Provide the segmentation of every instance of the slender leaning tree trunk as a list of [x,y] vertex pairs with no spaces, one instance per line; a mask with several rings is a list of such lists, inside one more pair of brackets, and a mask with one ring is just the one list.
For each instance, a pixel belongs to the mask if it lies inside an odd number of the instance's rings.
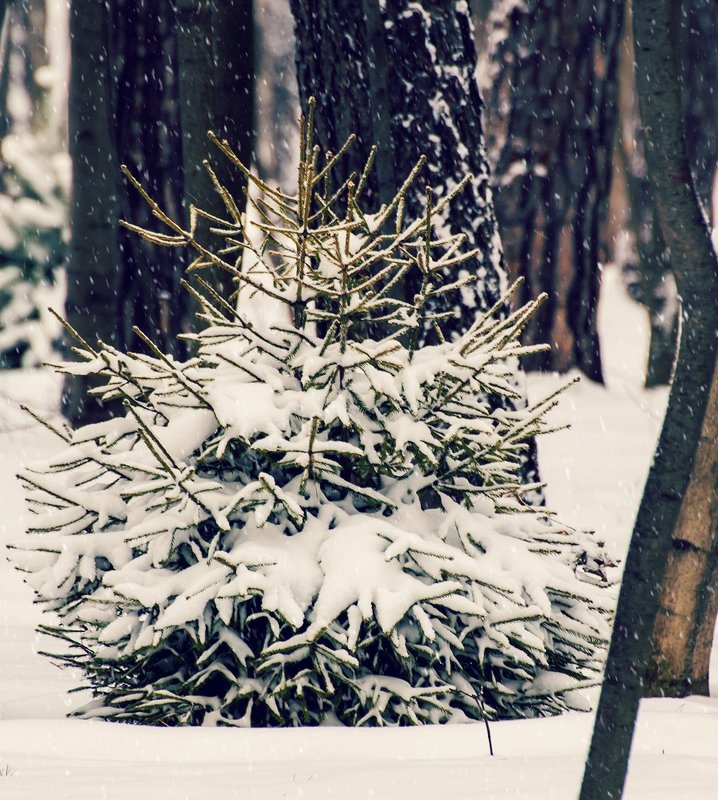
[[493,85],[487,96],[488,127],[497,190],[496,211],[510,273],[526,277],[524,301],[546,291],[549,299],[526,329],[525,343],[550,342],[552,351],[532,357],[530,366],[563,371],[577,366],[595,381],[603,380],[596,320],[598,298],[601,236],[607,209],[617,108],[617,72],[623,4],[610,0],[528,0],[499,2],[491,18]]
[[622,223],[629,242],[623,242],[623,274],[631,297],[645,306],[650,324],[650,340],[646,371],[645,387],[670,384],[678,336],[677,302],[674,279],[670,271],[669,255],[659,224],[645,157],[645,135],[641,125],[634,75],[634,54],[631,1],[627,0],[625,6],[626,20],[621,50],[619,74],[619,94],[620,122],[615,153],[612,193],[623,188],[627,208]]
[[716,365],[718,318],[718,265],[703,216],[692,185],[682,126],[680,70],[676,40],[680,30],[681,4],[670,0],[634,0],[634,27],[636,50],[636,71],[641,117],[648,138],[646,155],[661,227],[672,254],[672,266],[681,300],[682,328],[677,364],[665,419],[644,491],[628,553],[600,700],[580,797],[584,800],[617,800],[622,793],[640,698],[643,694],[651,636],[660,600],[660,577],[664,573],[680,511],[698,454],[701,432],[706,422],[709,389]]
[[[112,126],[113,113],[110,47],[110,15],[106,3],[94,0],[73,0],[70,19],[71,63],[69,94],[69,146],[73,169],[73,183],[70,213],[71,238],[69,251],[66,317],[71,326],[92,343],[99,339],[116,345],[116,321],[118,314],[117,279],[119,268],[116,222],[119,216],[118,165]],[[101,404],[86,396],[86,382],[78,377],[66,380],[62,401],[63,413],[71,420],[95,421],[103,416]]]
[[685,4],[685,21],[682,47],[684,86],[683,104],[688,152],[697,192],[706,212],[714,227],[718,224],[715,206],[715,181],[718,164],[718,98],[715,87],[718,83],[718,48],[715,43],[718,32],[718,5],[712,0],[688,0]]

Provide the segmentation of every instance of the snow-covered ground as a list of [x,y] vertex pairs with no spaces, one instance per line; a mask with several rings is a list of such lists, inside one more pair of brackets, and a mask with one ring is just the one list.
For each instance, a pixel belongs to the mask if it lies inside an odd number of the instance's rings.
[[[291,730],[161,729],[63,719],[65,712],[77,702],[65,692],[74,685],[73,675],[59,670],[36,652],[43,649],[33,630],[39,618],[29,591],[4,560],[0,564],[0,798],[42,800],[223,798],[273,800],[283,798],[504,798],[568,800],[576,795],[592,725],[592,715],[574,713],[551,719],[491,724],[495,756],[490,756],[483,724],[384,730],[332,728]],[[594,529],[621,555],[625,549],[666,401],[666,390],[642,391],[640,381],[647,326],[641,310],[621,294],[617,274],[607,271],[601,311],[608,389],[583,380],[565,395],[553,421],[573,425],[540,443],[540,458],[550,504],[565,523]],[[643,703],[626,796],[630,800],[654,798],[701,800],[716,797],[718,774],[718,699],[694,698],[683,700],[651,700]],[[0,375],[0,542],[18,536],[26,519],[21,492],[13,475],[21,464],[50,451],[53,437],[16,410],[18,400],[49,417],[55,414],[59,384],[54,377],[38,372]],[[563,377],[533,375],[528,386],[533,397],[550,392]]]

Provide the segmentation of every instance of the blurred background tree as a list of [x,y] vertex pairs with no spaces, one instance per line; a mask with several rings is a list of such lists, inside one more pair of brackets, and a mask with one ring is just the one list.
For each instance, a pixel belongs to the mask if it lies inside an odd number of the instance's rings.
[[602,381],[601,358],[596,321],[602,254],[602,233],[607,215],[614,133],[617,116],[617,78],[621,23],[621,4],[588,0],[507,0],[490,5],[486,19],[489,67],[487,101],[487,129],[496,189],[496,210],[510,274],[527,278],[518,303],[547,291],[549,298],[527,329],[524,339],[530,343],[549,341],[552,351],[532,357],[530,367],[563,371],[576,366],[593,380]]

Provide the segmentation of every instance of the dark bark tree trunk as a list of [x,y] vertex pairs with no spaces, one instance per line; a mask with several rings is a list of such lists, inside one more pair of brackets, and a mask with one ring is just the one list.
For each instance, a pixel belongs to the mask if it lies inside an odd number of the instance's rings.
[[626,15],[619,73],[619,97],[620,119],[615,156],[612,193],[622,188],[626,196],[625,219],[620,221],[628,241],[621,244],[619,253],[623,260],[622,267],[629,294],[646,308],[650,323],[650,340],[645,383],[647,387],[670,384],[678,333],[677,302],[674,279],[670,271],[669,253],[659,225],[645,158],[645,136],[641,126],[633,71],[634,57],[631,0],[625,3]]
[[379,145],[376,167],[364,197],[370,209],[392,196],[423,153],[428,157],[428,167],[408,198],[407,218],[418,217],[425,202],[425,186],[440,187],[460,181],[469,172],[475,176],[466,192],[454,203],[443,221],[450,230],[467,234],[467,248],[481,249],[473,269],[478,279],[473,289],[464,295],[456,325],[457,331],[471,325],[478,310],[490,308],[497,300],[503,280],[502,256],[491,199],[481,120],[482,103],[474,75],[476,60],[469,10],[453,4],[427,0],[408,6],[398,0],[387,0],[382,9],[378,0],[330,2],[325,0],[291,1],[296,21],[298,78],[303,106],[312,94],[317,100],[317,139],[322,148],[335,152],[352,132],[358,137],[345,166],[347,172],[362,170],[372,144]]
[[[180,169],[181,151],[176,77],[177,69],[173,8],[172,0],[115,0],[113,8],[113,65],[115,85],[113,131],[120,162],[126,164],[171,215],[181,215],[182,186]],[[184,305],[179,283],[182,273],[181,254],[176,250],[152,246],[122,227],[117,234],[121,256],[117,281],[119,312],[117,341],[120,349],[139,346],[131,328],[136,325],[166,352],[179,356],[177,335],[180,331]],[[132,188],[124,184],[120,200],[120,217],[137,225],[152,228],[156,224],[146,204]]]
[[718,351],[715,332],[718,328],[718,264],[693,186],[683,132],[678,38],[682,5],[668,0],[634,0],[634,29],[636,48],[636,71],[641,117],[646,133],[646,155],[662,232],[671,251],[671,262],[681,300],[682,329],[677,363],[666,415],[653,462],[644,491],[628,553],[596,721],[581,792],[581,800],[619,798],[622,793],[639,702],[644,691],[651,636],[659,606],[661,584],[682,504],[698,454]]
[[[69,91],[69,144],[73,167],[73,186],[70,213],[71,237],[68,268],[68,291],[65,314],[69,324],[91,343],[99,339],[111,344],[117,344],[116,318],[118,314],[117,283],[120,256],[117,239],[117,222],[120,206],[118,181],[119,171],[112,121],[114,110],[111,73],[110,16],[107,6],[94,0],[73,0],[70,21],[72,60]],[[63,413],[71,420],[95,421],[104,414],[100,404],[86,395],[86,381],[75,377],[66,381],[62,401]]]
[[[179,90],[180,94],[185,210],[192,204],[221,216],[225,216],[224,206],[216,194],[202,162],[210,156],[207,132],[212,130],[221,138],[227,139],[244,164],[252,164],[254,120],[254,92],[253,87],[254,55],[254,36],[251,0],[176,0],[179,56]],[[244,183],[241,175],[222,160],[211,158],[221,181],[229,190],[241,210],[243,206]],[[235,288],[228,274],[213,269],[211,279],[222,295],[228,299]],[[183,323],[187,329],[195,326],[190,318]],[[193,306],[190,310],[193,315],[199,309]]]
[[707,214],[715,228],[717,209],[713,208],[714,184],[718,162],[718,98],[716,90],[718,83],[718,48],[715,43],[718,32],[718,4],[712,0],[689,0],[685,4],[685,18],[682,44],[684,87],[683,102],[687,148],[697,192]]
[[[251,162],[252,124],[252,50],[251,1],[199,3],[176,0],[111,0],[107,4],[76,0],[73,6],[71,102],[75,196],[71,220],[73,243],[69,270],[68,321],[92,343],[99,337],[124,349],[140,346],[132,331],[133,325],[142,329],[162,350],[181,357],[186,355],[176,335],[197,325],[179,285],[183,272],[182,256],[177,250],[155,247],[117,226],[120,218],[150,229],[157,223],[134,189],[119,181],[119,164],[125,162],[169,214],[180,219],[184,198],[215,211],[210,180],[201,185],[202,161],[208,154],[206,134],[209,128],[230,139],[244,161]],[[82,405],[83,383],[71,379],[66,386],[65,414],[75,423],[85,423],[107,412]],[[219,175],[242,205],[242,185],[233,182],[235,174],[227,170]],[[205,58],[203,72],[191,60],[181,63],[177,46],[191,36],[185,59]],[[229,296],[232,286],[221,286],[217,274],[209,278]],[[182,161],[193,165],[183,183]],[[177,21],[191,19],[182,30]]]
[[[448,232],[466,234],[466,248],[479,250],[474,263],[466,266],[477,279],[457,299],[447,296],[445,310],[455,312],[454,331],[460,333],[473,323],[477,313],[495,305],[506,285],[502,253],[493,206],[481,119],[482,103],[475,75],[476,59],[469,5],[426,0],[408,5],[400,0],[363,0],[359,3],[346,0],[291,0],[296,23],[298,80],[303,108],[312,95],[317,100],[316,131],[319,145],[335,153],[352,132],[358,137],[343,165],[347,176],[352,170],[360,175],[373,144],[378,145],[377,159],[364,196],[368,209],[389,201],[422,155],[426,155],[428,166],[407,196],[406,217],[413,220],[424,212],[427,186],[437,190],[454,185],[470,173],[474,176],[466,190],[452,203],[438,223]],[[524,464],[523,479],[529,484],[539,476],[533,444]],[[413,297],[418,285],[397,287],[404,296]]]
[[526,277],[524,300],[546,290],[550,298],[526,330],[526,343],[549,342],[553,350],[530,359],[530,366],[563,371],[577,366],[595,381],[603,380],[596,320],[599,285],[600,239],[607,207],[617,106],[617,70],[623,5],[609,0],[529,0],[523,3],[500,3],[493,16],[493,89],[487,98],[489,149],[495,169],[496,211],[510,273]]

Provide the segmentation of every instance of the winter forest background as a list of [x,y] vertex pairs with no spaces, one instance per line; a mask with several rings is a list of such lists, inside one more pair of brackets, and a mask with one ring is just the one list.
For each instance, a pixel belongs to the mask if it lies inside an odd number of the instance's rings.
[[713,634],[718,607],[718,265],[713,245],[718,241],[718,6],[711,0],[106,0],[0,0],[0,466],[4,485],[0,577],[0,789],[3,797],[325,797],[620,797],[712,797],[718,773]]

